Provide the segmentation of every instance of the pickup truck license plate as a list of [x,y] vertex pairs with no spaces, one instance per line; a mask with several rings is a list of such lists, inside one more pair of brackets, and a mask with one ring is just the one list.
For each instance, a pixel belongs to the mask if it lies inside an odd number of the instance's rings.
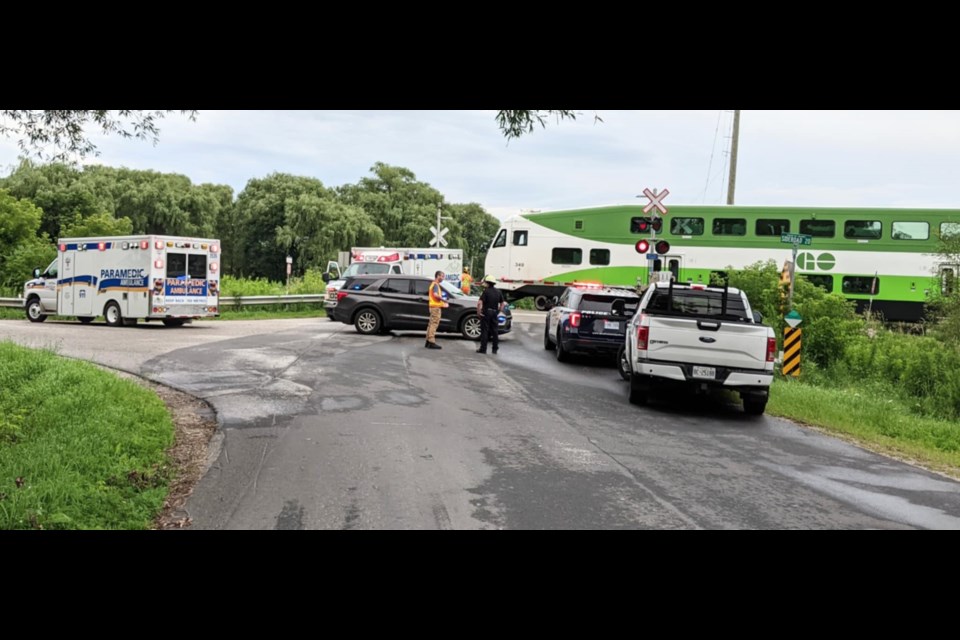
[[605,320],[604,323],[604,330],[619,330],[619,322],[615,321]]
[[714,367],[692,366],[692,376],[695,378],[703,378],[714,379],[716,376],[716,370]]

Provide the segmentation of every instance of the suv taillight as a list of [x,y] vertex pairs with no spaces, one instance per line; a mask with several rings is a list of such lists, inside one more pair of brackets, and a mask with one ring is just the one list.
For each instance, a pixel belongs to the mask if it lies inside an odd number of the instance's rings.
[[649,326],[639,326],[637,333],[637,350],[647,350],[648,337],[649,333]]
[[569,326],[573,328],[577,328],[580,326],[581,316],[580,312],[572,312],[569,317]]
[[769,362],[775,362],[776,353],[777,349],[776,338],[768,338],[767,346],[766,361]]
[[338,303],[345,297],[349,295],[349,291],[342,291],[342,290],[337,292],[337,299]]

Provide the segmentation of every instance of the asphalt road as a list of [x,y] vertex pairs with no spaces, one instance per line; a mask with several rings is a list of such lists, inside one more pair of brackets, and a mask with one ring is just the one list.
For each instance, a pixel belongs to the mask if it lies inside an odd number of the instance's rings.
[[960,483],[772,417],[749,418],[729,398],[672,396],[642,408],[627,403],[627,387],[611,362],[558,363],[542,346],[542,314],[517,312],[514,331],[503,338],[498,356],[475,354],[476,344],[454,336],[439,338],[444,350],[423,349],[423,332],[364,337],[345,325],[320,319],[196,323],[179,329],[148,325],[118,328],[52,322],[0,321],[0,336],[137,373],[203,397],[217,410],[222,426],[214,461],[186,504],[194,529],[763,529],[960,528]]

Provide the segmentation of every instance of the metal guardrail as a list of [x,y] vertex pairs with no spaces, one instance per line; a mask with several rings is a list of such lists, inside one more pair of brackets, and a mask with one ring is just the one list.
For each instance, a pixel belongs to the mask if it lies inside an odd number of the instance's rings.
[[[282,304],[311,303],[322,303],[325,298],[324,294],[305,294],[301,295],[255,296],[220,297],[220,306],[248,306]],[[20,308],[24,307],[24,300],[20,298],[0,298],[0,307]]]

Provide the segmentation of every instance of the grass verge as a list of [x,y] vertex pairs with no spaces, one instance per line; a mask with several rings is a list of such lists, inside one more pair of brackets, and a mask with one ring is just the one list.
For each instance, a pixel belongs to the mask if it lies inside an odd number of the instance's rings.
[[0,349],[0,439],[0,529],[147,529],[162,508],[172,474],[166,452],[173,442],[173,423],[162,401],[151,391],[83,362],[63,358],[48,350],[27,349],[3,340]]
[[895,391],[887,385],[875,382],[864,382],[856,387],[846,386],[833,388],[808,384],[800,381],[776,379],[766,413],[818,427],[827,432],[845,437],[874,450],[895,457],[907,459],[960,479],[960,425],[953,421],[919,416],[913,413]]

